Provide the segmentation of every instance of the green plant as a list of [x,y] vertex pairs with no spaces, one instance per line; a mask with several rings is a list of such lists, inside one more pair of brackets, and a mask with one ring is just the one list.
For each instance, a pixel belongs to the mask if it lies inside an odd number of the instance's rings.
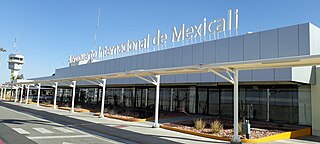
[[202,120],[202,118],[200,118],[194,121],[194,127],[198,130],[203,130],[206,124],[205,121]]
[[219,133],[222,129],[223,131],[223,124],[221,124],[221,122],[217,120],[216,120],[212,122],[211,125],[211,132],[214,133]]
[[70,107],[70,105],[68,103],[63,106],[65,107]]
[[76,107],[74,108],[80,109],[81,107],[81,105],[76,105]]
[[241,135],[242,133],[242,123],[244,122],[240,121],[238,123],[238,134]]

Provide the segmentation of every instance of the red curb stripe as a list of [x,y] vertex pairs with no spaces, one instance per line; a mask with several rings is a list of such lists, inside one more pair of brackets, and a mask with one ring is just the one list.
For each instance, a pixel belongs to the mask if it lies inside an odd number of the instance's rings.
[[[114,126],[114,128],[124,128],[129,126],[121,125],[117,125],[119,126]],[[0,142],[0,144],[1,144],[1,143]]]

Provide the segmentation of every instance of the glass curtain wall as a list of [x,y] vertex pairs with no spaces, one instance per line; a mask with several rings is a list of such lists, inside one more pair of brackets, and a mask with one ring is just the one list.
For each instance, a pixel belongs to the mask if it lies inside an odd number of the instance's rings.
[[[307,111],[310,106],[310,101],[298,99],[298,85],[267,85],[253,86],[248,85],[239,87],[239,114],[240,118],[245,117],[254,120],[279,122],[284,123],[299,123],[299,114],[309,115]],[[189,113],[194,113],[208,115],[212,115],[224,117],[233,117],[233,89],[232,84],[228,86],[202,87],[188,86],[190,87],[161,87],[160,92],[160,102],[159,109],[166,111],[183,111]],[[129,107],[135,108],[154,109],[155,99],[155,87],[129,87],[127,88],[107,88],[106,93],[105,104],[109,105]],[[95,88],[80,89],[79,103],[84,104],[96,104],[101,98],[101,89]],[[71,104],[72,89],[60,89],[59,87],[57,98],[58,104],[63,106],[66,105]],[[301,93],[303,93],[303,99],[310,98],[310,93],[304,91],[310,91],[310,86],[306,85],[303,89],[300,88]],[[299,108],[299,100],[303,102]]]

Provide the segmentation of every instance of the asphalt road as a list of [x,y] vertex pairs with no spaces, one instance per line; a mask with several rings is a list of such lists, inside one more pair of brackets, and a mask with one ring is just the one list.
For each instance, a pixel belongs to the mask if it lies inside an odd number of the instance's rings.
[[122,143],[134,144],[139,143],[164,143],[168,144],[173,143],[177,143],[172,141],[148,135],[142,134],[137,133],[103,125],[89,122],[64,116],[46,112],[13,105],[12,104],[0,102],[0,138],[4,143],[9,144],[32,144],[36,143],[43,144],[89,144]]

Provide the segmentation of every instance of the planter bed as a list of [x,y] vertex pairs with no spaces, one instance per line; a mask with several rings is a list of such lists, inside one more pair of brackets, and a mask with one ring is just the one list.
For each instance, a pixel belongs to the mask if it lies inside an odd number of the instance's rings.
[[[251,130],[250,139],[245,139],[245,135],[239,135],[242,140],[242,142],[266,142],[280,139],[284,139],[293,138],[299,136],[311,135],[311,129],[306,127],[293,125],[285,125],[269,123],[261,122],[251,122]],[[194,135],[210,138],[228,141],[230,141],[233,135],[233,120],[229,119],[221,119],[220,122],[224,125],[224,129],[222,130],[218,133],[211,133],[210,127],[210,123],[214,120],[210,119],[206,119],[208,120],[204,120],[207,124],[205,128],[202,130],[198,130],[194,128],[194,122],[192,121],[186,121],[175,123],[166,123],[161,125],[162,128],[166,129]]]

